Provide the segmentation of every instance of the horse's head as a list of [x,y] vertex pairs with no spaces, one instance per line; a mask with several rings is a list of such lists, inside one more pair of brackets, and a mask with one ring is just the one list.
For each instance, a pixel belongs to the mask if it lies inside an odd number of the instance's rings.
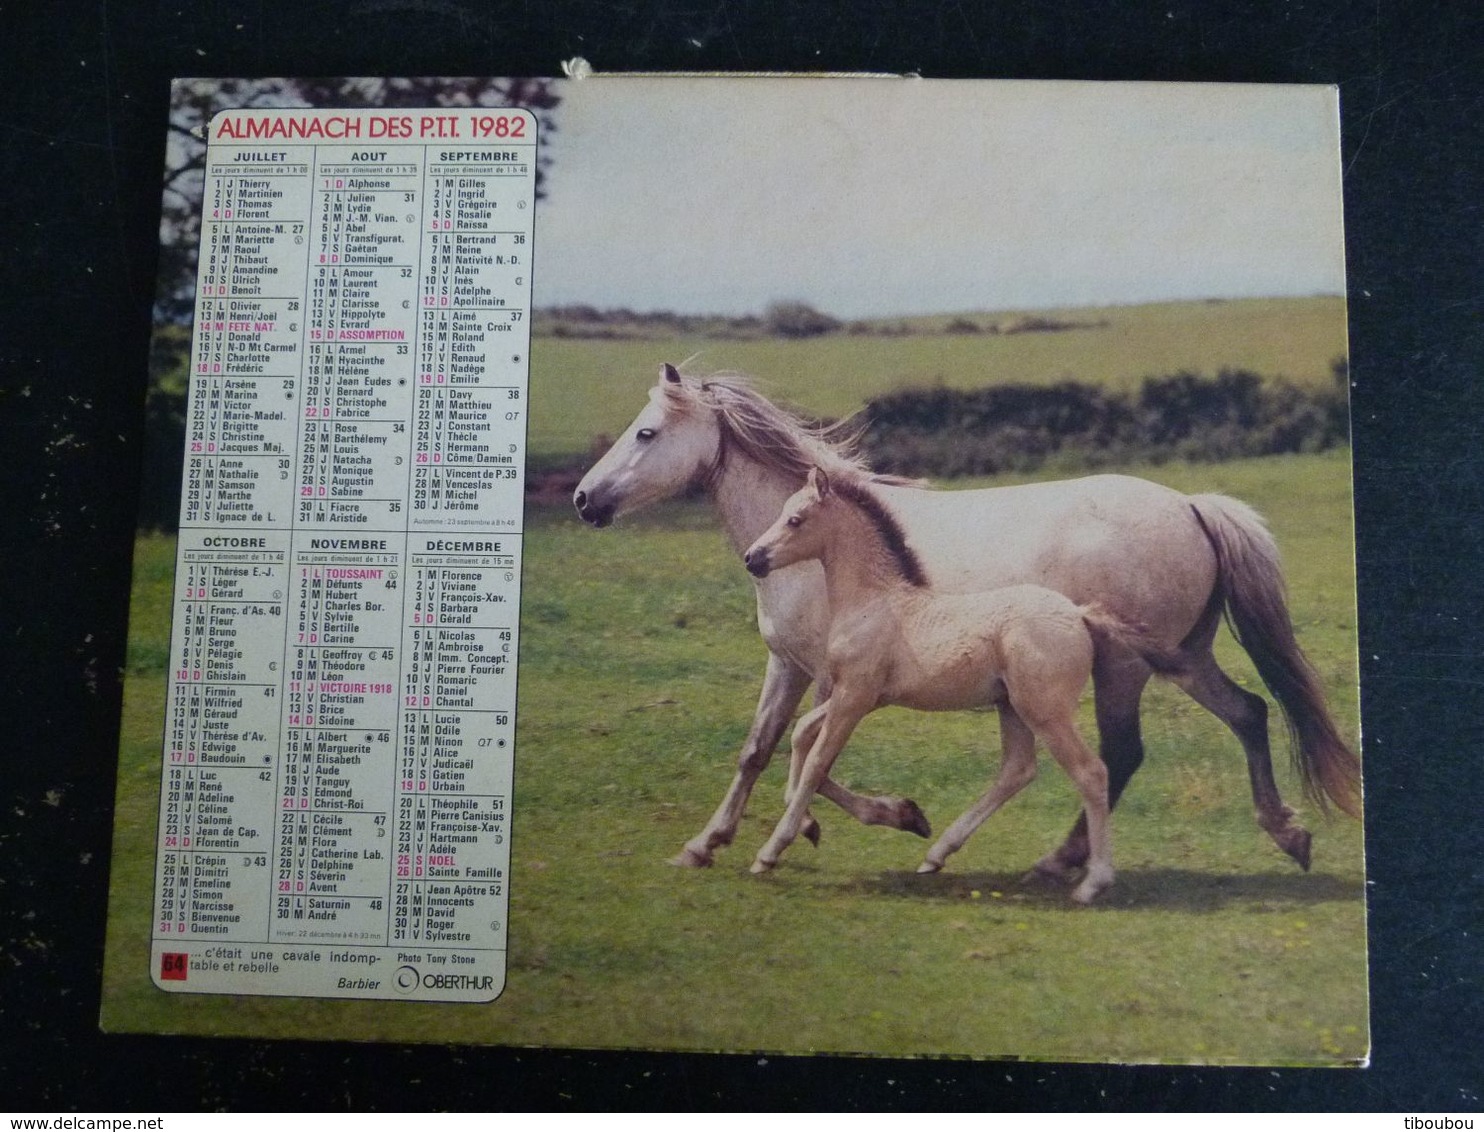
[[603,457],[585,474],[574,493],[574,504],[581,518],[597,527],[605,527],[620,515],[674,496],[715,469],[721,452],[721,431],[714,411],[707,405],[696,383],[684,380],[673,365],[666,363],[644,409]]
[[829,478],[822,469],[815,467],[809,473],[805,485],[787,500],[778,518],[753,544],[743,555],[745,567],[756,577],[765,578],[771,571],[799,562],[821,557],[829,534],[826,518],[833,499]]

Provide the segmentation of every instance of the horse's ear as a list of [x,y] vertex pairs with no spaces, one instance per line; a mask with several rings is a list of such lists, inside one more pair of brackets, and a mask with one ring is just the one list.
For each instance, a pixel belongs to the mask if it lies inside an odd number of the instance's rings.
[[661,376],[663,380],[669,383],[677,385],[681,383],[681,377],[676,368],[671,363],[663,363],[660,370]]
[[827,498],[831,490],[829,478],[822,468],[816,466],[811,468],[807,479],[807,483],[821,499]]

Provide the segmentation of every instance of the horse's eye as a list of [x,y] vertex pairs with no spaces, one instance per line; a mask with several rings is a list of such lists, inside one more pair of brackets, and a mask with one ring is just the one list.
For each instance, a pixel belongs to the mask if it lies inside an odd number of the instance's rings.
[[656,434],[655,430],[651,428],[644,428],[637,431],[636,436],[637,439],[646,441],[654,438]]
[[803,519],[799,516],[795,515],[789,517],[786,521],[786,525],[791,528],[796,528],[802,525]]

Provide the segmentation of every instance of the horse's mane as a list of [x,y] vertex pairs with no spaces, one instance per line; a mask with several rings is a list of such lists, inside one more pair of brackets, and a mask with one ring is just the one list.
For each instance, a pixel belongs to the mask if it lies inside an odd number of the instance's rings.
[[701,406],[715,411],[726,444],[734,445],[757,463],[803,481],[812,467],[822,467],[828,474],[902,486],[927,487],[923,481],[873,473],[855,448],[863,427],[848,420],[831,424],[814,423],[772,402],[757,391],[750,379],[738,374],[721,374],[702,380],[685,377],[678,383],[664,383],[665,396],[685,407]]
[[902,578],[913,586],[924,587],[929,584],[926,573],[916,553],[909,544],[898,521],[870,489],[871,478],[848,475],[830,480],[831,491],[859,509],[875,529]]

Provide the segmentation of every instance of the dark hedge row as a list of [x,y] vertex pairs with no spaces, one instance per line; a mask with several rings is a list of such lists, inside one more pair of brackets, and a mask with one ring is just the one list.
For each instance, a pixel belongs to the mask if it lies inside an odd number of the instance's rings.
[[1283,379],[1267,379],[1243,370],[1223,370],[1214,378],[1188,373],[1146,378],[1136,394],[1110,392],[1069,380],[1052,386],[1003,385],[973,390],[936,388],[904,390],[871,400],[863,413],[862,450],[873,467],[882,472],[942,478],[1033,470],[1049,463],[1070,469],[1093,468],[1128,462],[1179,459],[1209,462],[1279,453],[1318,451],[1349,442],[1348,385],[1345,362],[1334,362],[1332,386],[1312,392]]
[[[1246,456],[1318,451],[1349,442],[1348,373],[1343,358],[1333,364],[1333,383],[1313,392],[1282,379],[1265,379],[1248,371],[1224,370],[1213,379],[1189,373],[1146,379],[1136,394],[1113,393],[1069,380],[1049,387],[1011,384],[964,391],[939,387],[904,390],[870,400],[863,413],[862,451],[876,471],[940,478],[1034,470],[1048,463],[1071,472],[1133,462],[1178,459],[1211,462]],[[187,331],[173,329],[155,337],[152,382],[146,409],[147,450],[142,483],[141,524],[147,528],[173,530],[180,503],[181,465],[185,433]],[[532,462],[528,482],[538,487],[556,473],[564,482],[588,467],[606,445],[592,453]]]

